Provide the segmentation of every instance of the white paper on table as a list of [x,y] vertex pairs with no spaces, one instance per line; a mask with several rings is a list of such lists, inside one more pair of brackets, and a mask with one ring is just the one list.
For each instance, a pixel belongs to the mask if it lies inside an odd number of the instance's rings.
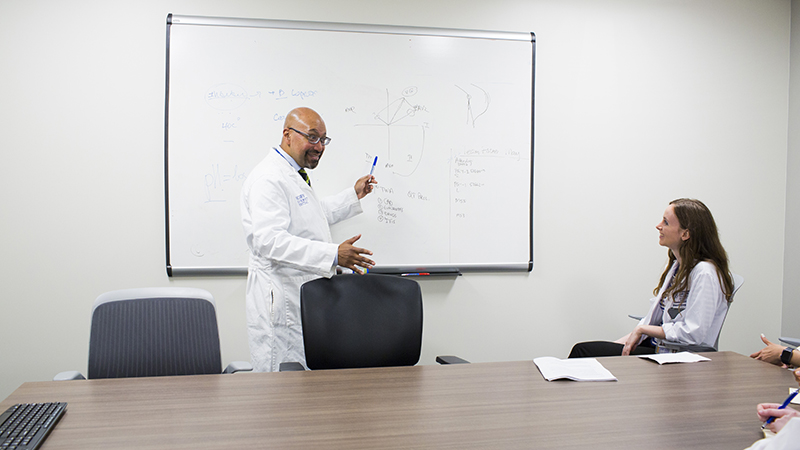
[[709,358],[690,352],[680,352],[676,353],[664,353],[658,354],[636,355],[642,358],[650,359],[657,362],[659,364],[682,363],[688,363],[704,361],[710,361]]
[[616,377],[594,358],[583,358],[561,359],[553,357],[540,357],[533,360],[544,378],[549,381],[560,379],[567,379],[577,381],[617,381]]

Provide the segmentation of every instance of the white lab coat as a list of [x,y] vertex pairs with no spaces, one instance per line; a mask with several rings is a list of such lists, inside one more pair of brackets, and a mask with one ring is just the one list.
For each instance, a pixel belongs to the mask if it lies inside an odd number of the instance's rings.
[[304,282],[321,277],[331,277],[334,273],[338,244],[332,243],[329,225],[333,224],[362,212],[360,202],[353,186],[336,195],[319,200],[288,160],[289,156],[279,153],[277,149],[271,149],[263,160],[249,174],[243,185],[241,199],[241,210],[246,239],[250,252],[246,296],[247,329],[252,362],[255,371],[276,371],[281,362],[296,361],[305,364],[299,301],[300,287]]
[[[715,265],[709,262],[701,261],[690,272],[689,291],[683,304],[683,309],[673,319],[668,312],[675,304],[681,303],[672,298],[665,299],[665,307],[662,312],[658,302],[667,288],[668,283],[664,283],[657,296],[651,300],[651,307],[647,314],[640,320],[640,325],[660,325],[665,332],[666,340],[679,342],[683,344],[715,347],[716,341],[723,324],[729,306],[722,290]],[[666,279],[670,279],[678,268],[677,260],[671,267]]]

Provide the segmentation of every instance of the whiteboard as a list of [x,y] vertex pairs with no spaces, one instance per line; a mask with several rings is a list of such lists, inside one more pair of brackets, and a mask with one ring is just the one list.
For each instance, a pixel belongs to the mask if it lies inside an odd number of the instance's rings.
[[520,33],[169,15],[167,19],[167,60],[165,134],[166,263],[168,275],[230,275],[247,273],[248,255],[240,213],[240,189],[250,170],[280,143],[284,116],[294,107],[307,106],[321,113],[331,140],[317,169],[309,172],[315,192],[321,197],[341,191],[369,172],[376,155],[376,190],[361,201],[365,213],[330,228],[336,243],[361,233],[357,246],[373,250],[378,272],[435,271],[532,270],[532,225],[535,40],[533,33]]

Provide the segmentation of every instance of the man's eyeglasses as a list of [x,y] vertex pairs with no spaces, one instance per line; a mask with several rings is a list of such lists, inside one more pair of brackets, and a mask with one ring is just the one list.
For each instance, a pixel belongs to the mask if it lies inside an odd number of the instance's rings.
[[308,134],[300,131],[293,128],[289,127],[290,130],[294,131],[303,136],[307,139],[310,144],[314,145],[321,142],[323,146],[327,146],[330,142],[331,138],[327,137],[321,138],[318,136]]

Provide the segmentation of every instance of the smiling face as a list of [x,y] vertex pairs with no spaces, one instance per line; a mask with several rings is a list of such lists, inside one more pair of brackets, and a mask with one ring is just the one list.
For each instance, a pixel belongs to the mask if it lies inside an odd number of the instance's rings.
[[661,222],[656,227],[659,232],[659,244],[670,249],[675,257],[680,259],[680,248],[684,241],[689,240],[689,230],[683,228],[679,222],[674,212],[673,206],[669,205],[665,211]]
[[284,124],[283,135],[281,146],[302,168],[312,169],[316,168],[326,148],[322,140],[312,145],[303,133],[310,137],[323,138],[327,135],[325,124],[321,117],[314,111],[308,108],[297,108],[288,114]]

